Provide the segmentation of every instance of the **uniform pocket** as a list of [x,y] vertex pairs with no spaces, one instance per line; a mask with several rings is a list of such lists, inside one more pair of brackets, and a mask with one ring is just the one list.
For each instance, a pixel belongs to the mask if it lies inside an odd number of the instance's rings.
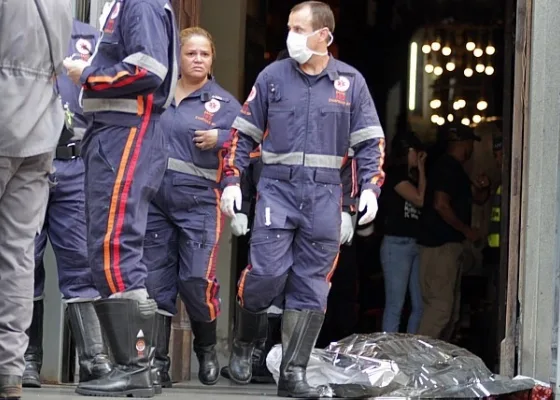
[[269,133],[266,139],[271,145],[269,148],[276,153],[287,153],[291,151],[293,145],[294,135],[293,127],[295,115],[295,109],[292,107],[274,106],[270,106],[268,112]]
[[341,229],[341,211],[342,191],[340,185],[324,184],[317,184],[314,193],[314,208],[312,232],[311,240],[328,245],[333,245],[338,248],[340,239]]
[[[344,148],[344,152],[348,148],[349,142],[351,115],[350,111],[340,106],[329,106],[321,108],[317,124],[318,132],[319,135],[325,135],[331,132],[336,132],[336,135],[333,135],[333,139],[336,138],[339,142],[335,143],[336,150]],[[332,148],[333,143],[330,141],[322,141],[318,143],[321,151],[319,154],[332,154],[333,149]]]

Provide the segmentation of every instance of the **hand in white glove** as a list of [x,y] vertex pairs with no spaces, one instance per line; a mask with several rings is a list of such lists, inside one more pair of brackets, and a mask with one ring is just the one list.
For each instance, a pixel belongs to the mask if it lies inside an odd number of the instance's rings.
[[63,60],[63,64],[67,71],[67,74],[69,77],[75,84],[80,85],[80,79],[84,69],[90,64],[82,59],[73,59],[70,57],[68,57]]
[[341,219],[341,228],[340,243],[343,244],[348,243],[352,240],[354,233],[354,229],[352,221],[352,218],[350,214],[346,212],[342,212]]
[[370,189],[367,189],[361,192],[358,208],[360,212],[366,210],[365,214],[362,216],[358,222],[358,225],[365,225],[373,221],[377,213],[378,209],[378,205],[377,198],[374,192]]
[[242,213],[237,213],[231,221],[230,225],[232,232],[232,234],[238,237],[247,234],[248,231],[249,233],[248,224],[248,216]]
[[221,200],[221,209],[224,214],[230,217],[235,217],[235,207],[239,210],[241,209],[242,199],[242,195],[240,187],[237,185],[230,185],[225,188],[222,193]]

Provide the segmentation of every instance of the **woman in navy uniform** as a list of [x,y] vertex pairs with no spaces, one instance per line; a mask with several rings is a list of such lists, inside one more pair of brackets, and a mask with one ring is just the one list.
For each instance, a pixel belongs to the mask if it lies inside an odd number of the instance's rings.
[[216,340],[216,320],[220,312],[219,285],[215,272],[218,245],[224,222],[219,205],[221,193],[219,185],[223,147],[229,137],[230,128],[241,107],[238,101],[215,81],[211,74],[213,61],[217,55],[211,35],[202,28],[192,27],[181,31],[181,75],[171,107],[162,115],[161,124],[166,136],[169,154],[164,180],[150,208],[143,261],[148,267],[147,287],[151,298],[155,299],[158,305],[158,338],[156,344],[155,366],[159,369],[163,387],[170,387],[168,347],[172,314],[176,313],[177,293],[181,296],[189,315],[194,337],[194,349],[200,365],[199,378],[203,384],[214,385],[219,378],[219,367],[215,350]]

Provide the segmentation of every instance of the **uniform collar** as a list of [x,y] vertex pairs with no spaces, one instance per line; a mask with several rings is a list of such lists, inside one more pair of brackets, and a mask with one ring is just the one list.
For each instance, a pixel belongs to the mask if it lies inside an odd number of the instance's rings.
[[[337,60],[329,53],[329,60],[326,67],[318,76],[318,78],[328,74],[329,79],[333,82],[339,79],[339,75],[338,66]],[[302,70],[299,64],[295,60],[291,59],[290,60],[294,68],[295,68],[301,73],[306,74]]]
[[[210,101],[214,97],[213,93],[213,88],[215,84],[214,76],[210,75],[208,80],[203,86],[192,93],[183,100],[199,98],[203,103]],[[176,107],[177,105],[174,97],[171,104]]]
[[330,53],[329,61],[326,68],[324,72],[328,74],[330,80],[333,82],[339,79],[339,72],[337,67],[338,65],[337,60]]
[[205,84],[199,89],[191,94],[189,97],[199,97],[202,102],[207,102],[211,100],[212,98],[212,90],[215,83],[214,77],[210,74],[209,78]]

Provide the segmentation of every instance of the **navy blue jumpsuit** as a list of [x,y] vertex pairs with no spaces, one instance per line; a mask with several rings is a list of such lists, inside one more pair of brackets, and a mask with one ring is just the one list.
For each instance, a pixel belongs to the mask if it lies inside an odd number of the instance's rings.
[[[218,317],[220,310],[219,287],[216,275],[216,264],[218,245],[224,222],[219,203],[221,194],[220,183],[224,143],[229,139],[229,130],[241,107],[236,99],[213,80],[209,80],[204,86],[177,104],[173,101],[170,108],[162,115],[161,126],[165,134],[169,155],[163,182],[150,207],[144,249],[144,264],[148,266],[148,278],[146,283],[150,297],[155,299],[159,308],[171,314],[175,314],[177,293],[182,297],[191,320],[201,322],[210,322]],[[218,129],[218,140],[214,149],[204,150],[198,149],[193,141],[195,131]]]
[[277,296],[284,292],[286,309],[325,311],[330,281],[337,262],[340,236],[342,199],[341,168],[349,149],[353,149],[357,167],[357,180],[361,190],[372,189],[378,196],[383,180],[384,135],[378,119],[374,104],[363,76],[354,68],[331,57],[325,70],[312,80],[302,72],[296,61],[288,59],[272,63],[260,73],[252,90],[233,126],[231,142],[224,160],[223,186],[239,184],[240,176],[249,164],[249,153],[261,143],[263,167],[258,185],[258,196],[250,248],[250,264],[243,272],[238,284],[238,301],[243,308],[251,312],[265,311]]
[[90,64],[82,73],[83,97],[82,102],[84,113],[93,120],[85,135],[83,143],[83,156],[86,169],[85,186],[88,223],[88,246],[89,260],[96,285],[103,297],[122,292],[144,289],[147,270],[141,259],[149,205],[160,185],[166,168],[166,154],[159,117],[172,102],[178,77],[177,57],[179,45],[171,6],[167,0],[118,0],[114,4],[102,30],[100,42]]

